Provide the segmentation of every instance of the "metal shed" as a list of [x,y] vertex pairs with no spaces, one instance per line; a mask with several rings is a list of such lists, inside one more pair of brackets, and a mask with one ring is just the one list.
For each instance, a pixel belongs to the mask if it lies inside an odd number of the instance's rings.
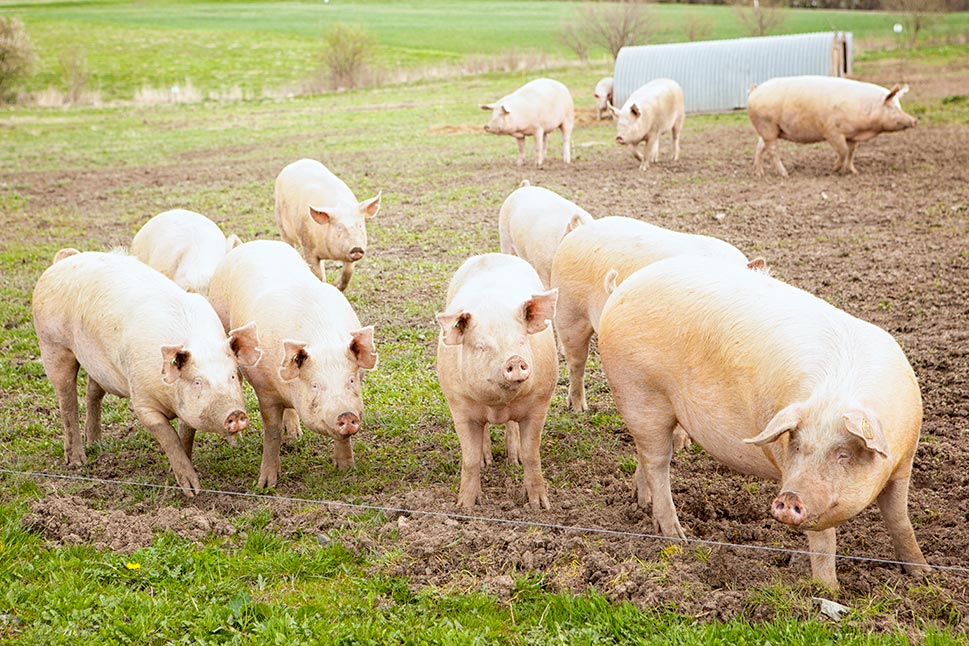
[[692,113],[721,112],[745,108],[751,86],[774,77],[812,74],[817,75],[845,76],[851,73],[852,59],[852,34],[848,32],[825,32],[803,34],[625,47],[620,50],[616,62],[614,76],[614,102],[620,108],[633,92],[648,81],[658,78],[671,78],[683,87],[686,111]]

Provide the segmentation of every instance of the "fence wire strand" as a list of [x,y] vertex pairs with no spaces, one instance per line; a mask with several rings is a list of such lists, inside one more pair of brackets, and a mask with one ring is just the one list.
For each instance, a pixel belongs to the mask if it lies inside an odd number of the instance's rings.
[[[924,564],[844,554],[830,554],[785,548],[732,543],[694,538],[685,539],[632,531],[541,522],[528,520],[498,518],[442,511],[418,510],[382,505],[265,494],[200,488],[197,492],[234,497],[315,505],[357,511],[375,511],[400,515],[427,516],[471,522],[478,522],[544,529],[555,531],[602,535],[638,539],[649,539],[672,543],[736,549],[793,555],[812,556],[833,556],[837,559],[883,565],[906,566],[926,566]],[[0,474],[5,474],[25,477],[138,487],[181,492],[181,486],[99,478],[66,474],[24,471],[0,468]],[[965,575],[969,573],[968,567],[927,564],[930,569]]]

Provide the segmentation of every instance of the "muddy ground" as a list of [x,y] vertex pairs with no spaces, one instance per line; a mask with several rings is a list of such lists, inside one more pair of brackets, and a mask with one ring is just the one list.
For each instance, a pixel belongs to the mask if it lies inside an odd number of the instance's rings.
[[[885,135],[859,147],[856,177],[831,174],[836,155],[826,146],[779,146],[791,177],[754,177],[750,165],[755,138],[748,124],[691,126],[688,118],[680,162],[667,163],[668,139],[662,143],[663,162],[640,174],[628,154],[608,144],[609,126],[600,126],[603,142],[577,148],[573,165],[562,165],[558,137],[552,137],[546,169],[516,168],[512,139],[503,158],[462,157],[451,167],[464,183],[514,188],[521,179],[557,188],[595,215],[629,215],[678,230],[720,236],[752,256],[766,256],[774,274],[892,332],[907,354],[921,383],[925,412],[922,440],[915,461],[909,509],[926,559],[934,565],[969,567],[969,449],[965,443],[969,426],[969,126],[925,125],[905,133]],[[243,511],[269,505],[273,512],[272,529],[284,535],[321,534],[365,553],[401,550],[390,573],[407,577],[415,587],[431,585],[460,590],[487,589],[507,599],[514,591],[513,575],[542,574],[550,590],[582,591],[593,587],[614,600],[629,600],[643,607],[670,607],[705,620],[738,616],[766,621],[784,604],[758,591],[780,582],[800,591],[793,612],[814,617],[806,556],[694,544],[675,548],[660,540],[447,518],[443,516],[389,513],[385,525],[374,530],[343,510],[206,494],[192,502],[173,494],[133,504],[123,488],[91,485],[66,496],[55,483],[51,497],[35,504],[25,521],[56,544],[89,541],[113,550],[129,551],[148,544],[154,531],[173,531],[193,540],[209,533],[232,535],[230,520]],[[651,534],[650,511],[636,508],[629,493],[629,477],[613,452],[576,462],[568,459],[566,437],[545,437],[566,447],[545,453],[544,471],[563,473],[570,486],[550,489],[550,512],[524,510],[520,474],[497,463],[483,472],[483,502],[474,515]],[[674,499],[688,536],[709,541],[806,550],[805,538],[772,520],[767,510],[777,485],[736,475],[697,449],[675,455],[672,471]],[[869,562],[839,561],[840,592],[825,595],[862,610],[878,599],[883,609],[863,620],[876,629],[899,626],[912,631],[927,619],[964,631],[969,625],[969,575],[939,572],[920,583],[902,574],[897,566]],[[44,189],[48,176],[23,173],[19,178],[31,186],[31,208],[69,199],[82,212],[87,202],[124,221],[121,204],[104,204],[105,189],[122,180],[147,186],[214,181],[208,161],[187,159],[179,165],[72,173],[69,192]],[[873,507],[839,528],[838,553],[880,559],[895,558],[877,509]],[[457,482],[443,481],[430,487],[406,482],[364,502],[421,511],[454,513]],[[385,193],[404,194],[399,212],[384,211],[382,223],[420,222],[423,192],[404,182],[382,186]],[[247,181],[271,177],[281,160],[236,161],[228,154],[217,174]],[[342,158],[346,172],[405,177],[425,168],[400,169],[401,160]],[[497,211],[456,203],[451,214],[455,223],[496,222]],[[90,469],[90,475],[125,479],[124,465],[104,454]],[[425,187],[440,188],[453,180],[446,171],[426,177]],[[433,357],[433,321],[395,320],[431,330],[425,352]],[[607,431],[632,455],[632,444],[621,428]],[[589,376],[592,388],[605,389],[601,370]],[[592,409],[611,410],[609,397],[599,397]],[[301,495],[297,482],[282,493]]]

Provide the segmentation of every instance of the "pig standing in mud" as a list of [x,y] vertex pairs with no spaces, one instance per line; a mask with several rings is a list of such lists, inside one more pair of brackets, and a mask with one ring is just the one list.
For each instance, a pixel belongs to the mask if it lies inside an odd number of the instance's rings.
[[813,576],[829,587],[836,587],[835,528],[877,501],[899,559],[910,573],[928,572],[907,513],[909,481],[922,419],[922,404],[916,377],[898,344],[886,331],[851,316],[816,297],[761,273],[713,260],[682,256],[654,263],[629,277],[609,297],[600,320],[599,353],[617,405],[635,441],[639,465],[633,483],[641,504],[651,496],[654,527],[667,536],[684,538],[670,492],[670,435],[678,424],[715,459],[742,473],[780,481],[780,491],[770,510],[776,520],[807,531]]
[[[575,410],[586,410],[584,372],[592,336],[598,329],[600,313],[608,295],[606,290],[646,265],[671,256],[686,254],[717,258],[740,267],[765,268],[763,258],[749,262],[743,253],[728,243],[713,237],[676,232],[627,217],[605,217],[578,228],[563,239],[556,252],[552,262],[550,286],[559,290],[555,321],[555,328],[561,342],[569,373],[568,403]],[[605,285],[610,269],[616,272]]]
[[594,91],[594,96],[597,121],[601,120],[603,114],[607,114],[613,118],[612,112],[608,109],[613,102],[613,77],[605,77],[596,84]]
[[518,165],[524,165],[525,136],[534,136],[537,155],[537,167],[542,168],[547,151],[548,133],[561,128],[563,140],[563,162],[571,163],[571,137],[574,126],[574,106],[572,97],[566,85],[552,79],[542,78],[531,81],[512,93],[491,104],[481,105],[481,109],[492,112],[491,121],[483,128],[489,133],[510,135],[516,138],[519,150]]
[[441,387],[449,406],[461,447],[462,463],[458,505],[469,509],[479,502],[481,490],[480,471],[483,461],[490,462],[490,442],[487,424],[506,424],[506,446],[509,462],[522,462],[528,505],[533,509],[550,508],[540,462],[540,438],[557,377],[557,358],[553,331],[549,321],[555,316],[556,290],[546,291],[534,270],[527,262],[514,256],[493,253],[470,257],[455,273],[448,288],[445,311],[436,315],[441,328],[437,352],[437,371]]
[[334,458],[337,468],[344,470],[354,466],[350,438],[360,430],[363,411],[361,388],[364,370],[374,368],[378,360],[373,341],[374,326],[362,327],[350,304],[338,289],[316,279],[295,250],[279,241],[254,241],[239,246],[227,255],[210,283],[209,299],[225,326],[230,327],[242,320],[255,320],[258,327],[260,346],[265,355],[258,365],[244,368],[244,374],[256,392],[264,425],[264,447],[258,482],[259,487],[274,487],[280,474],[280,445],[284,435],[295,438],[299,433],[301,419],[312,431],[334,438]]
[[248,320],[227,335],[212,308],[201,295],[187,293],[166,277],[132,257],[119,253],[81,253],[63,249],[38,281],[33,294],[33,319],[41,351],[41,360],[57,395],[63,424],[65,459],[68,465],[84,464],[86,457],[80,434],[76,383],[79,367],[83,367],[88,376],[85,438],[89,444],[101,440],[101,401],[106,393],[129,398],[136,416],[151,432],[168,457],[177,482],[186,496],[191,497],[201,489],[199,478],[170,421],[177,416],[181,431],[193,434],[196,430],[219,433],[234,444],[248,424],[238,366],[254,366],[260,359],[254,323]]
[[373,217],[380,210],[381,194],[358,203],[353,193],[345,183],[316,160],[302,159],[288,165],[279,174],[275,183],[275,215],[282,239],[294,248],[300,246],[307,264],[321,281],[326,281],[324,260],[343,261],[342,272],[336,286],[341,291],[345,290],[353,273],[355,263],[364,257],[367,245],[366,219]]
[[158,214],[149,220],[135,235],[130,246],[131,254],[163,274],[187,291],[205,295],[216,267],[228,251],[242,243],[235,234],[226,237],[215,223],[203,215],[183,209],[175,209]]
[[499,236],[501,253],[516,255],[526,260],[534,267],[546,289],[549,288],[552,259],[563,237],[579,226],[592,221],[592,216],[574,203],[545,188],[530,186],[527,181],[507,197],[499,212]]
[[759,176],[764,174],[763,161],[765,154],[773,159],[776,171],[784,177],[788,174],[776,151],[776,140],[783,139],[798,143],[828,142],[839,155],[834,172],[857,173],[852,160],[858,145],[873,138],[882,132],[895,132],[916,126],[917,120],[901,110],[899,100],[908,90],[907,86],[895,85],[890,91],[878,85],[843,78],[819,76],[776,77],[754,87],[748,97],[748,115],[759,136],[754,159],[755,170]]
[[[630,147],[636,159],[641,161],[640,170],[647,170],[651,162],[659,161],[659,138],[664,132],[672,131],[672,161],[678,161],[680,150],[679,137],[685,118],[684,98],[682,88],[672,79],[655,79],[638,88],[619,110],[610,105],[610,109],[618,119],[616,143]],[[644,142],[645,153],[640,152],[639,147],[640,142]]]

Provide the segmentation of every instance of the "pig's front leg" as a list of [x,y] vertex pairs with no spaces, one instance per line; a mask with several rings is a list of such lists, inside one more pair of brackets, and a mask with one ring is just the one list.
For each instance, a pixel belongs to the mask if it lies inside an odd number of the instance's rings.
[[541,129],[537,127],[534,133],[537,161],[537,167],[540,168],[543,166],[545,149],[546,145],[545,141],[546,133]]
[[196,430],[180,420],[178,433],[181,445],[186,455],[190,460],[192,459]]
[[85,439],[88,444],[92,444],[100,441],[102,436],[101,423],[102,401],[105,394],[105,390],[98,383],[88,376],[86,398],[87,410],[85,422]]
[[890,480],[877,498],[877,504],[885,522],[899,561],[907,564],[902,567],[908,573],[914,575],[922,575],[927,574],[931,571],[918,545],[909,516],[907,507],[909,483],[909,478]]
[[518,166],[522,166],[524,164],[525,156],[525,140],[524,135],[516,136],[519,153],[517,164]]
[[355,262],[350,262],[344,261],[341,274],[336,286],[340,291],[344,291],[348,284],[353,273]]
[[280,472],[280,449],[282,434],[282,424],[284,407],[280,405],[268,405],[260,407],[263,421],[264,431],[263,453],[258,480],[258,488],[271,488],[276,486]]
[[832,527],[821,531],[806,531],[809,546],[812,577],[816,579],[829,589],[835,590],[839,588],[836,573],[836,529]]
[[536,414],[519,420],[519,428],[521,439],[521,462],[523,467],[524,483],[528,499],[528,505],[532,510],[549,509],[550,505],[547,494],[546,484],[543,478],[540,455],[540,438],[546,415],[547,408],[540,414]]
[[456,419],[454,421],[460,444],[462,456],[461,478],[458,497],[458,505],[466,509],[470,509],[479,502],[481,493],[480,470],[481,470],[483,435],[485,428],[485,423],[472,419]]
[[354,460],[351,442],[348,436],[343,438],[338,438],[334,440],[334,463],[337,469],[341,471],[346,471],[353,468],[354,464]]
[[154,409],[143,406],[133,406],[135,412],[140,421],[147,427],[158,442],[168,458],[177,482],[186,497],[192,497],[201,490],[200,481],[188,455],[184,451],[180,438],[165,415]]

